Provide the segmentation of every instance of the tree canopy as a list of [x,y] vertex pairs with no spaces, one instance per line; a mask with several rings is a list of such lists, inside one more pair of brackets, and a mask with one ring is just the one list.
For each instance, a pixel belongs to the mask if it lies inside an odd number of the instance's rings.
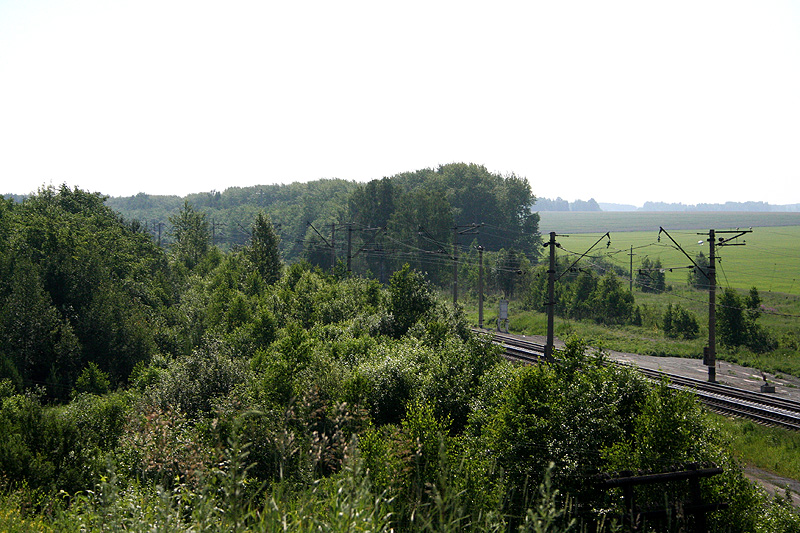
[[19,383],[45,385],[50,395],[62,397],[68,393],[83,368],[90,362],[109,374],[115,383],[125,380],[135,363],[148,360],[156,344],[152,331],[147,325],[154,311],[171,301],[172,287],[163,254],[137,224],[130,224],[104,204],[105,197],[62,186],[44,188],[20,204],[0,203],[0,239],[4,240],[0,259],[0,356],[11,361]]

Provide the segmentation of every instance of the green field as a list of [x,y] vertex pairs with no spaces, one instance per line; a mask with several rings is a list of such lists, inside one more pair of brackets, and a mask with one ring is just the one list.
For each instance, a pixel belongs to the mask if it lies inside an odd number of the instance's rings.
[[584,233],[613,231],[649,231],[658,232],[659,226],[669,230],[684,230],[695,229],[699,230],[759,227],[800,226],[800,212],[638,212],[545,212],[540,212],[540,230],[543,236],[552,231],[559,233]]
[[582,254],[606,231],[610,232],[611,244],[607,248],[604,240],[593,250],[592,255],[601,256],[628,271],[631,264],[630,252],[633,246],[633,274],[646,256],[651,260],[659,259],[666,270],[667,284],[686,285],[690,262],[663,233],[659,239],[659,227],[663,227],[692,258],[701,251],[708,257],[709,248],[707,243],[697,244],[707,238],[708,229],[723,230],[752,227],[753,231],[737,241],[743,246],[716,247],[719,260],[717,272],[719,286],[746,289],[755,286],[763,293],[770,292],[800,295],[800,213],[706,213],[610,212],[592,213],[542,212],[540,226],[543,238],[551,231],[567,235],[557,238],[562,247],[559,253]]

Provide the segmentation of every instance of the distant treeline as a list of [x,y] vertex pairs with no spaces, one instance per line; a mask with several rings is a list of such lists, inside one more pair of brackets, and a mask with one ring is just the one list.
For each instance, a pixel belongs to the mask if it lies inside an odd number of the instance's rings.
[[538,198],[532,208],[535,211],[554,211],[593,212],[602,211],[601,206],[592,198],[587,201],[580,200],[576,200],[571,203],[559,197],[554,200],[546,198]]
[[650,202],[646,202],[640,210],[645,211],[689,211],[708,212],[721,211],[744,212],[796,212],[800,211],[800,204],[780,205],[774,205],[764,202],[749,201],[747,202],[726,202],[722,204],[701,203],[694,205],[687,205],[680,203]]
[[758,201],[690,204],[658,202],[647,202],[641,207],[628,204],[606,203],[599,203],[592,199],[587,201],[579,200],[569,202],[559,197],[554,200],[546,198],[538,198],[532,208],[535,211],[551,212],[556,211],[586,212],[599,211],[635,211],[658,212],[682,212],[686,211],[695,212],[800,212],[800,204],[776,205]]
[[259,211],[268,214],[279,233],[281,257],[288,263],[303,259],[323,268],[330,268],[332,260],[346,262],[349,255],[352,270],[362,274],[369,272],[385,281],[388,275],[405,263],[427,273],[434,282],[449,275],[453,264],[453,242],[457,241],[461,254],[468,254],[472,246],[482,246],[486,251],[515,250],[535,262],[541,252],[538,224],[539,216],[530,209],[535,200],[527,179],[513,175],[498,175],[477,164],[454,163],[403,173],[363,183],[337,179],[328,179],[284,185],[262,185],[191,194],[183,198],[176,196],[158,196],[142,193],[129,197],[108,198],[105,204],[129,220],[135,220],[165,247],[171,242],[170,218],[188,202],[193,208],[206,214],[210,224],[213,244],[225,251],[245,246],[250,238],[249,229]]

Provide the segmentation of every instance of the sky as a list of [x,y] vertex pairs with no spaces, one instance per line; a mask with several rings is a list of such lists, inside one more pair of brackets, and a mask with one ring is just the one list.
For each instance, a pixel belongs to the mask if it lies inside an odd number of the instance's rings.
[[44,185],[65,183],[117,197],[140,193],[181,195],[244,186],[339,178],[361,182],[453,162],[479,163],[494,173],[527,177],[536,196],[641,205],[646,201],[709,203],[752,200],[780,204],[800,203],[800,1],[503,1],[347,1],[0,0],[0,193],[29,194]]

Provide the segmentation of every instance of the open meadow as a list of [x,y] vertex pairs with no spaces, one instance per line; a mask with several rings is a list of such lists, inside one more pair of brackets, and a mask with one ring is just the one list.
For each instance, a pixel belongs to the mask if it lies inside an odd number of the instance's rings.
[[[601,256],[627,271],[631,270],[631,254],[634,277],[643,259],[660,260],[665,270],[667,284],[686,285],[691,262],[663,233],[659,235],[659,228],[663,227],[692,259],[701,252],[708,257],[709,247],[706,242],[708,230],[725,231],[740,228],[754,231],[730,243],[741,245],[717,247],[717,255],[720,259],[717,272],[719,286],[746,290],[754,286],[762,293],[782,293],[800,295],[800,213],[766,213],[618,212],[582,213],[560,212],[542,212],[539,226],[544,240],[551,230],[567,236],[557,238],[562,247],[559,253],[583,253],[605,232],[610,232],[611,242],[606,248],[606,241],[600,243],[592,252],[593,256]],[[734,234],[718,234],[717,237],[729,237]]]

